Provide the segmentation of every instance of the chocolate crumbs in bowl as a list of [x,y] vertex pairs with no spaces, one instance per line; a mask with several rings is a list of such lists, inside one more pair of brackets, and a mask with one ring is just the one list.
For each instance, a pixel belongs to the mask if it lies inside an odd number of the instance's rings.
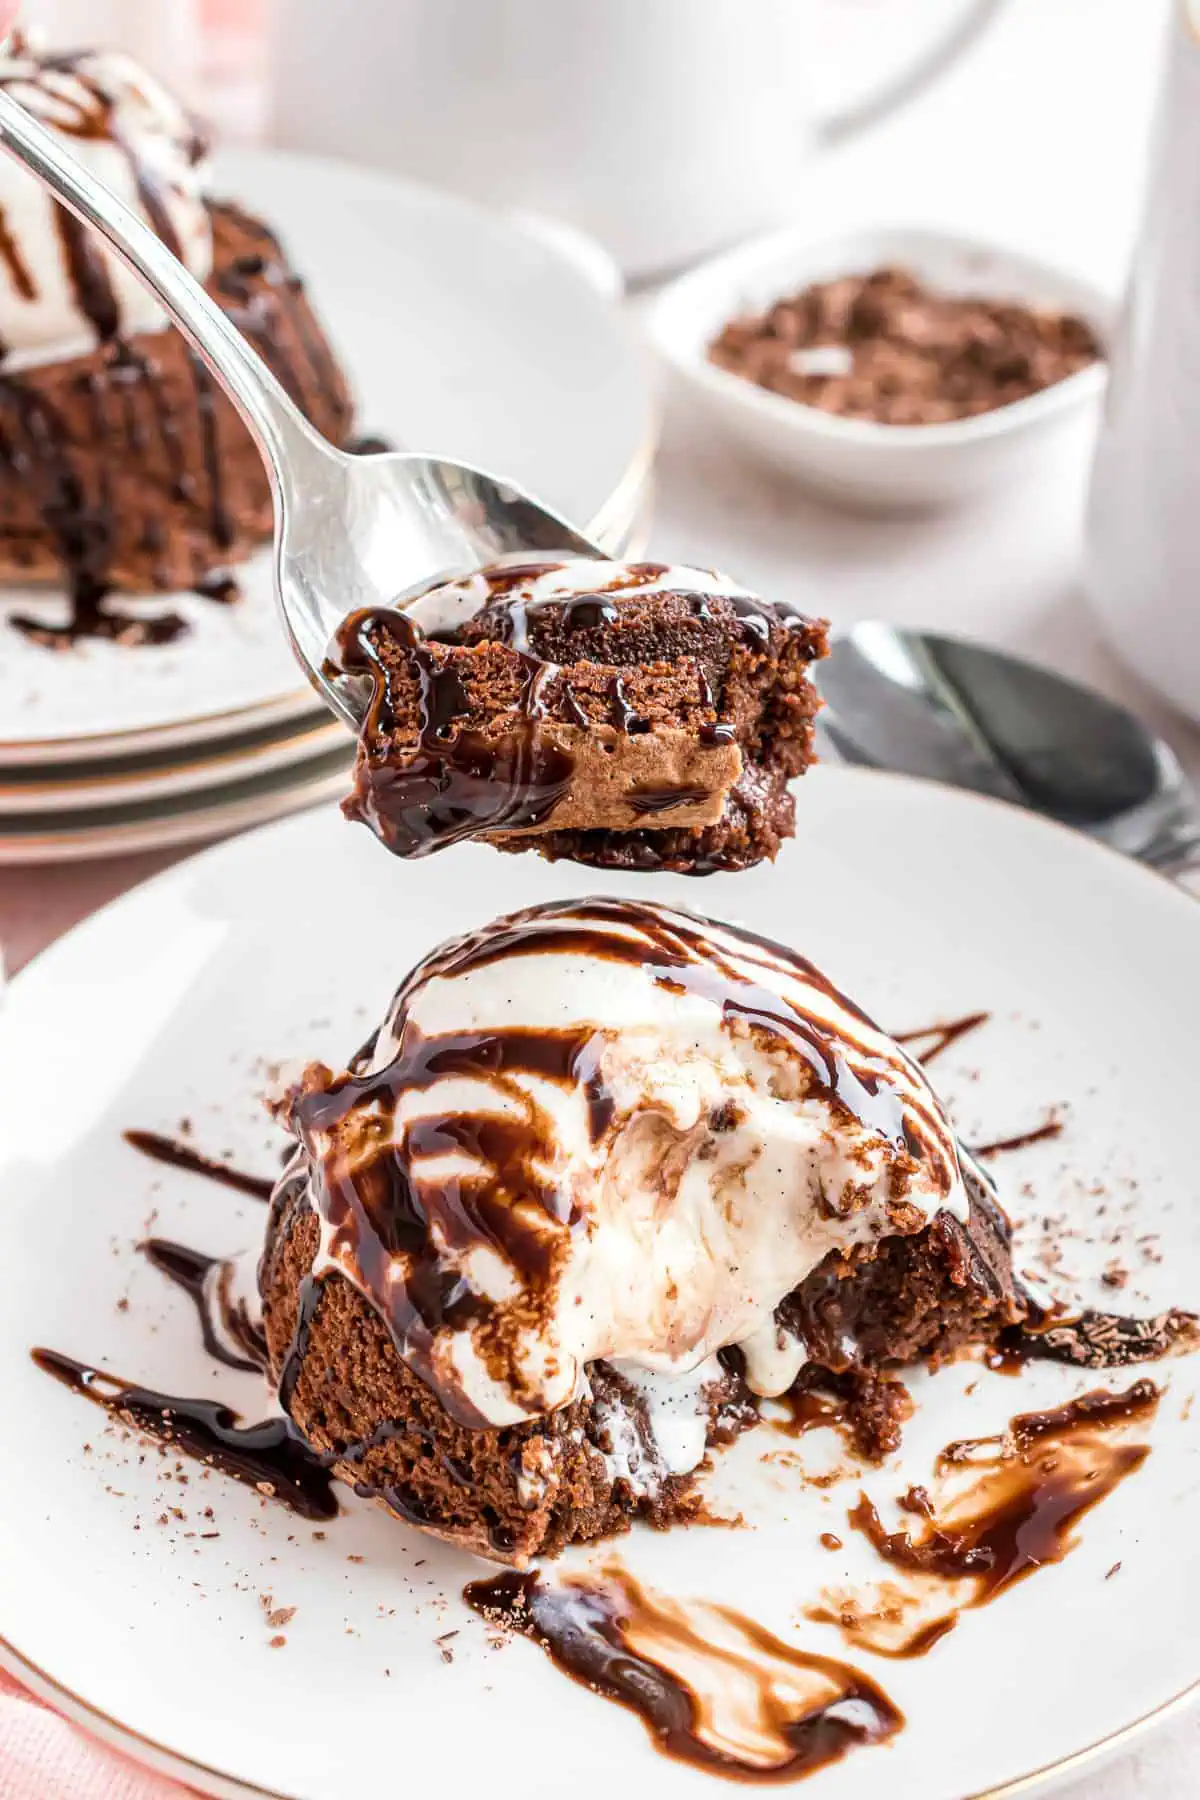
[[867,275],[849,275],[813,284],[758,314],[731,319],[707,349],[710,362],[771,392],[840,417],[896,426],[939,424],[978,416],[1037,394],[1103,359],[1103,348],[1093,328],[1081,316],[983,296],[943,293],[922,284],[910,270],[887,266]]

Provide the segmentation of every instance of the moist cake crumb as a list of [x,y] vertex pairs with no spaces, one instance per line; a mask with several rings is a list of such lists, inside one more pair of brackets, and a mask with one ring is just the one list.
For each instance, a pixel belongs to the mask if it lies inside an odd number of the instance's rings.
[[348,816],[366,822],[397,855],[417,856],[473,836],[505,849],[629,870],[657,868],[697,874],[744,867],[773,856],[795,827],[789,782],[813,761],[813,717],[819,705],[810,666],[826,652],[826,626],[789,607],[765,603],[712,573],[649,563],[574,562],[500,567],[408,602],[405,609],[354,614],[342,628],[330,673],[357,682],[366,709],[353,792],[343,807]]

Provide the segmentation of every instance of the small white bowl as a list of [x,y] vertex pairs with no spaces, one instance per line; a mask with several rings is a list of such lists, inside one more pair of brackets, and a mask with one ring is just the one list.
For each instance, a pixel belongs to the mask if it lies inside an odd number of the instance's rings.
[[1112,339],[1113,307],[1103,294],[1088,283],[1004,246],[936,229],[882,228],[814,239],[793,227],[709,260],[665,289],[647,315],[649,334],[661,356],[715,421],[759,458],[849,505],[916,509],[952,503],[999,481],[1026,463],[1032,447],[1082,421],[1096,425],[1108,369],[1101,361],[1030,397],[969,419],[922,426],[896,426],[836,417],[762,388],[709,362],[706,349],[729,319],[760,311],[815,282],[895,264],[911,269],[924,283],[943,290],[1061,308],[1085,317],[1106,347]]

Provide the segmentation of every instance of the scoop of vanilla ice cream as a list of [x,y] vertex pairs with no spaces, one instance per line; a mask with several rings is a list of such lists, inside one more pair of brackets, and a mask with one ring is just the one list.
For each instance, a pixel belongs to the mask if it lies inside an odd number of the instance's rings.
[[[0,62],[0,87],[55,133],[88,170],[143,216],[199,280],[207,279],[212,263],[212,231],[205,200],[206,166],[202,141],[183,107],[152,76],[124,54],[97,51],[39,55],[24,39],[16,39]],[[90,349],[98,337],[123,336],[164,328],[167,318],[146,287],[95,234],[72,219],[29,172],[13,159],[0,159],[0,340],[8,370],[59,359]]]
[[828,1254],[922,1226],[942,1207],[965,1220],[968,1208],[952,1130],[917,1065],[809,964],[777,945],[682,912],[625,901],[596,900],[531,909],[445,947],[409,976],[370,1050],[349,1076],[313,1072],[292,1106],[292,1121],[308,1154],[310,1197],[323,1226],[316,1276],[337,1268],[358,1285],[384,1317],[400,1350],[462,1423],[499,1426],[542,1415],[585,1391],[587,1364],[603,1358],[654,1396],[658,1377],[721,1373],[711,1361],[721,1347],[742,1345],[750,1387],[771,1394],[789,1387],[805,1354],[778,1331],[774,1309]]

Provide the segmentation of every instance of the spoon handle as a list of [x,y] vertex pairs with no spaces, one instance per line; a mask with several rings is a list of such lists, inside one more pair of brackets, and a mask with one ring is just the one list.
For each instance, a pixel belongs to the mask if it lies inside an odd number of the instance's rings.
[[125,263],[156,293],[164,308],[230,395],[262,453],[278,500],[288,460],[301,448],[327,448],[240,332],[148,225],[103,183],[91,175],[59,140],[9,95],[0,90],[0,146],[37,176],[83,223],[99,231]]

